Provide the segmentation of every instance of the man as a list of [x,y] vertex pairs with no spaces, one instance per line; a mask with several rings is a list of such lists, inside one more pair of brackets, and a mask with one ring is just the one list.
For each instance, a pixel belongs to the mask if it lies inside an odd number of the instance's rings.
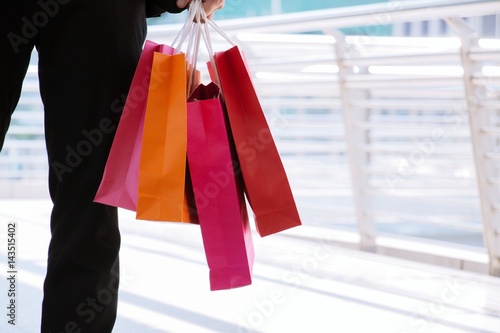
[[[19,100],[22,83],[27,70],[32,49],[36,47],[39,57],[39,78],[41,95],[44,106],[46,143],[49,167],[49,192],[54,205],[51,217],[51,240],[48,253],[47,273],[45,278],[41,333],[102,333],[111,332],[116,318],[119,277],[118,257],[120,242],[116,208],[92,202],[99,184],[123,105],[146,35],[146,16],[156,16],[165,11],[181,12],[192,0],[5,0],[0,3],[0,150],[3,145],[12,114]],[[225,0],[202,0],[208,15],[223,7]]]

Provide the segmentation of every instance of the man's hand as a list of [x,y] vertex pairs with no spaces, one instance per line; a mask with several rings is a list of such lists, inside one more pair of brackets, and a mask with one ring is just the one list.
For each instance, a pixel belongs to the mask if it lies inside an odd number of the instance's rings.
[[[208,18],[211,19],[215,11],[223,8],[225,3],[225,0],[202,0],[203,6]],[[188,6],[192,0],[177,0],[177,7],[182,8],[184,8]]]

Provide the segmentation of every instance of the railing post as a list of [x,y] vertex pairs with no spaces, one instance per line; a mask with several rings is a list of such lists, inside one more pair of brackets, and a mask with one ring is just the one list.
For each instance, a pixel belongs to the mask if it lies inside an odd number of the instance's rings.
[[335,50],[338,69],[338,79],[345,131],[345,136],[351,180],[353,200],[358,231],[360,238],[359,248],[364,251],[375,252],[376,246],[376,233],[373,217],[368,214],[369,208],[369,199],[366,193],[369,183],[368,175],[362,171],[367,165],[369,161],[368,153],[364,152],[359,148],[368,145],[368,138],[365,131],[358,127],[357,123],[367,121],[367,110],[354,108],[351,102],[354,98],[358,98],[363,92],[350,90],[347,86],[348,74],[353,73],[351,67],[345,65],[345,58],[355,50],[350,45],[345,42],[345,36],[337,31],[329,32],[328,33],[336,38],[334,46]]
[[470,49],[478,44],[478,37],[474,30],[463,19],[454,17],[445,19],[458,35],[461,41],[460,55],[464,72],[463,78],[473,150],[483,223],[483,237],[489,258],[489,274],[495,276],[500,276],[500,190],[497,183],[499,169],[495,166],[495,140],[483,129],[497,125],[492,120],[488,109],[483,102],[487,97],[485,92],[487,82],[475,80],[475,72],[481,69],[478,65],[470,56]]

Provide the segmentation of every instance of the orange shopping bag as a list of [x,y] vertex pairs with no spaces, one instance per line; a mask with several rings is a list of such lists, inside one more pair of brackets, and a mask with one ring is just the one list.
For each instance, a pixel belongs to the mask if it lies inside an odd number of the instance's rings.
[[153,60],[152,71],[147,104],[140,164],[138,194],[137,219],[163,221],[190,222],[190,218],[186,198],[186,183],[190,183],[186,176],[187,114],[186,89],[186,59],[184,54],[171,55],[155,53]]

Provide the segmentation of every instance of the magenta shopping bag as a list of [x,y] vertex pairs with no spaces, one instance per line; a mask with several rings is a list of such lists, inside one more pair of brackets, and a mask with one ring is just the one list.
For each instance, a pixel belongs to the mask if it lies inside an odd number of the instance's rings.
[[252,280],[251,276],[254,258],[254,250],[245,202],[240,174],[234,170],[236,156],[231,148],[231,141],[228,136],[223,106],[219,97],[219,88],[212,82],[209,86],[199,85],[188,100],[188,131],[187,152],[189,168],[191,175],[197,211],[207,260],[210,271],[210,286],[211,290],[227,289],[249,285]]
[[146,41],[128,94],[106,165],[101,183],[93,201],[135,211],[137,206],[138,196],[138,185],[139,169],[145,113],[150,83],[152,65],[154,52],[173,54],[173,49],[165,45],[160,45],[150,41]]

